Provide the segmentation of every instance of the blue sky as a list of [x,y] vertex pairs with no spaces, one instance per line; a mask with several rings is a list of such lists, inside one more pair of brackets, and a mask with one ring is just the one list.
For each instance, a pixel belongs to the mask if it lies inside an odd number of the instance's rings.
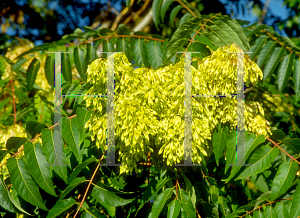
[[[268,8],[272,13],[273,14],[280,17],[283,20],[287,19],[289,15],[289,10],[286,6],[282,6],[283,2],[283,0],[271,0]],[[233,18],[245,20],[247,20],[251,22],[251,24],[255,22],[258,22],[257,18],[254,14],[250,12],[249,14],[243,15],[242,14],[242,13],[237,14]],[[285,36],[287,36],[283,30],[282,32],[281,30],[280,35]],[[271,25],[272,23],[272,21],[268,22],[269,21],[265,20],[266,24]],[[218,0],[222,3],[229,1],[227,0]],[[263,4],[267,1],[266,0],[262,0],[260,1],[264,3]],[[230,11],[230,8],[226,8],[226,9]],[[245,3],[248,2],[252,2],[250,1],[245,1]]]

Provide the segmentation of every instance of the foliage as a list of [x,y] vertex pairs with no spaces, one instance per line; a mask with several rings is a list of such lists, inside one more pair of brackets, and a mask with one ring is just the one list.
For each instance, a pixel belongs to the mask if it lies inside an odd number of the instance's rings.
[[[10,49],[1,59],[0,103],[1,123],[0,142],[2,146],[0,152],[1,164],[0,195],[1,217],[13,217],[17,214],[41,217],[139,217],[143,216],[156,217],[296,217],[300,216],[299,161],[300,144],[299,135],[299,48],[288,39],[277,35],[265,26],[251,26],[241,27],[242,22],[220,14],[210,14],[187,19],[169,39],[140,32],[131,32],[123,25],[119,25],[117,30],[83,28],[63,37],[58,41],[40,46],[20,45]],[[240,49],[253,51],[252,55],[245,55],[246,105],[245,122],[246,126],[245,141],[245,166],[235,165],[236,148],[235,111],[234,99],[220,98],[193,98],[194,141],[194,162],[202,166],[174,167],[174,163],[183,160],[182,140],[184,134],[174,128],[183,126],[184,61],[174,55],[177,50],[202,51],[200,56],[195,54],[192,65],[193,81],[192,94],[218,94],[225,89],[226,94],[235,94],[236,55],[226,53]],[[116,155],[124,165],[135,163],[137,171],[126,175],[124,168],[105,166],[105,128],[106,118],[104,98],[64,97],[62,104],[62,117],[63,147],[61,151],[54,146],[53,99],[53,86],[54,54],[44,52],[58,50],[71,52],[62,56],[62,94],[106,94],[106,54],[97,55],[98,46],[105,51],[122,51],[125,55],[115,55],[115,64],[116,124]],[[278,96],[284,101],[285,94],[289,101],[275,112],[271,101],[276,102]],[[74,45],[73,39],[80,39],[80,44]],[[257,80],[260,76],[265,78],[263,84]],[[66,43],[71,44],[67,48],[63,47]],[[63,164],[55,165],[60,159]],[[86,41],[92,37],[93,43]],[[167,128],[166,121],[171,122]]]

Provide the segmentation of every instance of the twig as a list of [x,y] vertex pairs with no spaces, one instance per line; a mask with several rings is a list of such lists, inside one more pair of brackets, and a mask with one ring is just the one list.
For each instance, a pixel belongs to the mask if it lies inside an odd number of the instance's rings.
[[280,149],[288,156],[293,160],[297,162],[299,165],[300,163],[299,161],[298,161],[290,155],[285,151],[283,150],[285,149],[283,149],[276,143],[269,138],[265,136],[266,140],[267,139]]
[[258,209],[260,209],[260,208],[270,204],[274,203],[278,201],[287,200],[292,200],[292,198],[286,198],[288,199],[283,199],[277,200],[270,202],[258,207],[259,208],[257,208],[253,210],[248,212],[242,216],[239,217],[241,218],[247,215],[248,214],[249,214]]
[[202,218],[201,217],[196,207],[195,207],[198,218]]
[[150,165],[151,166],[155,164],[147,163],[137,163],[140,165],[146,165],[146,166]]
[[204,29],[205,24],[210,20],[216,16],[217,14],[213,16],[205,21],[201,26],[196,32],[190,41],[185,51],[182,55],[181,57],[183,57],[184,54],[185,56],[186,51],[187,53],[188,48],[194,40],[194,39],[199,32],[203,29]]
[[76,217],[79,211],[82,206],[85,199],[90,186],[95,176],[97,171],[99,168],[104,157],[105,151],[101,158],[92,176],[90,180],[87,188],[84,195],[79,207],[76,212],[73,218],[77,218]]
[[269,4],[271,0],[267,0],[264,5],[264,7],[260,18],[258,24],[262,24],[263,21],[267,12]]
[[198,17],[196,15],[189,7],[179,0],[175,0],[179,3],[185,8],[195,17]]
[[[129,37],[140,38],[144,38],[146,39],[158,41],[165,42],[165,40],[151,37],[152,36],[148,36],[134,35],[114,35],[112,36],[103,36],[95,38],[91,40],[88,40],[80,43],[72,44],[77,46],[77,45],[89,43],[95,41],[99,39],[105,39],[118,37],[122,38],[120,37]],[[54,51],[54,52],[63,49],[62,47],[60,48],[59,48],[55,50]],[[63,48],[67,47],[71,47],[69,46],[66,46]]]

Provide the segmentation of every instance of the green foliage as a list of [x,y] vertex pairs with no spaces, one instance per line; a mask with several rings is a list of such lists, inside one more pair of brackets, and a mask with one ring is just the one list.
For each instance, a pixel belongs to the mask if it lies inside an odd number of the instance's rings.
[[[299,217],[300,213],[299,165],[294,159],[299,160],[300,144],[299,114],[300,76],[299,48],[290,39],[280,36],[265,25],[252,25],[218,14],[200,15],[197,9],[191,8],[196,17],[189,13],[179,18],[180,25],[170,39],[141,32],[132,32],[123,24],[119,25],[116,31],[86,27],[77,30],[56,42],[31,47],[24,50],[18,47],[6,57],[1,55],[0,76],[0,114],[0,145],[1,176],[0,181],[0,204],[1,216],[10,217],[20,214],[42,217],[65,217],[68,213],[72,217],[78,209],[78,217],[188,217]],[[252,110],[271,123],[272,135],[267,136],[245,132],[245,163],[253,166],[230,166],[236,164],[236,131],[227,122],[201,123],[196,120],[199,114],[210,115],[210,108],[202,108],[205,113],[198,109],[205,104],[202,100],[194,100],[192,105],[198,105],[193,112],[193,126],[202,127],[201,131],[193,129],[193,145],[205,134],[209,145],[204,148],[206,156],[199,154],[201,166],[177,167],[165,165],[162,156],[152,155],[166,149],[168,145],[163,145],[163,140],[174,140],[179,137],[174,128],[172,134],[158,135],[154,117],[165,116],[183,115],[182,106],[178,99],[183,97],[184,85],[177,83],[176,78],[183,82],[183,76],[178,73],[178,66],[165,72],[169,81],[152,82],[161,74],[154,74],[158,68],[168,67],[169,63],[183,63],[176,56],[176,51],[202,51],[194,56],[200,63],[213,52],[234,43],[245,51],[252,51],[250,58],[262,69],[264,82],[256,84],[249,83],[252,89],[246,96],[246,102],[258,100],[262,104],[263,110],[252,105]],[[100,128],[102,142],[94,141],[92,131],[88,124],[99,117],[106,123],[106,99],[90,100],[83,98],[83,94],[106,94],[106,78],[94,77],[101,85],[100,89],[88,81],[88,70],[99,57],[108,57],[97,52],[99,46],[103,46],[103,51],[124,52],[129,62],[124,74],[115,74],[116,93],[128,92],[127,105],[114,105],[119,112],[116,116],[126,117],[125,122],[121,123],[116,119],[116,132],[123,132],[122,139],[115,137],[116,145],[122,145],[116,149],[116,158],[118,162],[123,151],[127,159],[134,160],[136,153],[121,144],[122,140],[129,141],[145,153],[153,152],[150,156],[151,166],[136,165],[138,171],[131,175],[120,174],[119,167],[105,166],[105,128]],[[39,52],[53,51],[59,48],[67,53],[62,53],[62,93],[69,95],[82,95],[77,97],[64,97],[62,107],[62,137],[57,137],[59,133],[53,125],[53,98],[55,59],[52,54],[39,54]],[[172,1],[154,0],[153,5],[153,16],[155,27],[159,29],[160,22],[166,20],[166,15],[169,8],[172,25],[182,6]],[[293,109],[289,110],[268,112],[264,95],[266,93],[288,101]],[[206,91],[203,77],[209,77],[208,71],[194,71],[199,75],[193,75],[193,88]],[[135,99],[144,99],[147,107],[144,113],[148,120],[143,124],[139,114],[143,108],[134,106]],[[145,67],[151,69],[151,74],[147,75],[141,68],[138,75],[133,74],[134,67]],[[138,127],[131,131],[134,124],[144,125],[149,130],[137,132]],[[68,43],[73,43],[76,38],[82,45],[63,47]],[[147,143],[140,146],[137,136],[145,137]],[[179,125],[178,117],[169,125],[173,127]],[[119,59],[115,58],[115,71],[119,70]],[[173,145],[172,155],[179,153],[179,149]],[[267,101],[275,104],[278,99],[271,97]],[[212,87],[216,87],[223,83],[210,82]],[[14,125],[14,98],[16,113],[16,125]],[[13,79],[14,94],[12,94],[10,80]],[[252,62],[246,62],[245,69],[248,69]],[[145,155],[136,162],[146,161]],[[91,43],[86,43],[89,38],[96,39]],[[13,54],[17,57],[12,60],[8,58]],[[219,102],[228,103],[224,97]],[[254,75],[248,79],[255,79],[259,75]],[[229,55],[231,63],[236,60]],[[144,80],[149,75],[149,84]],[[40,69],[45,71],[41,78]],[[195,60],[192,67],[197,68]],[[130,6],[130,1],[126,1],[126,5]],[[227,114],[234,109],[228,109]],[[207,132],[211,127],[213,132]]]

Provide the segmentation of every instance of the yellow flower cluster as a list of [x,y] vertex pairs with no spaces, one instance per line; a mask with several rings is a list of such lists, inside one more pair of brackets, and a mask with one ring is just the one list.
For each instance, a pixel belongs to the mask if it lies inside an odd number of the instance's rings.
[[[164,162],[172,167],[175,163],[180,163],[184,156],[184,100],[185,96],[184,65],[184,58],[176,64],[172,64],[155,70],[146,68],[133,69],[124,54],[116,54],[114,58],[115,86],[115,126],[116,148],[120,149],[120,158],[123,164],[120,173],[137,171],[137,162],[145,160],[149,150],[155,156],[152,160],[156,165]],[[237,93],[237,55],[226,53],[239,51],[238,47],[233,44],[224,48],[220,48],[210,56],[198,61],[198,68],[192,67],[192,95],[212,95],[221,94],[228,95]],[[232,129],[236,127],[237,116],[236,97],[201,97],[192,99],[193,155],[192,159],[194,163],[199,163],[201,159],[199,151],[206,155],[206,149],[214,129],[219,122],[230,124]],[[93,106],[96,110],[86,125],[92,133],[92,140],[97,140],[96,144],[103,149],[107,149],[106,142],[107,115],[106,110],[106,98],[97,98],[85,97],[88,107]],[[96,59],[87,69],[88,81],[94,85],[86,94],[107,94],[107,59]],[[245,129],[258,134],[267,134],[268,127],[265,119],[259,115],[254,117],[249,107],[245,107]],[[258,77],[262,78],[262,73],[259,67],[245,55],[244,61],[245,81],[257,82]],[[162,154],[163,161],[157,155]]]
[[270,94],[266,93],[264,93],[263,96],[263,104],[271,110],[277,112],[285,112],[291,115],[293,115],[293,112],[294,108],[292,104],[290,104],[288,99],[283,99],[279,96],[271,96]]

